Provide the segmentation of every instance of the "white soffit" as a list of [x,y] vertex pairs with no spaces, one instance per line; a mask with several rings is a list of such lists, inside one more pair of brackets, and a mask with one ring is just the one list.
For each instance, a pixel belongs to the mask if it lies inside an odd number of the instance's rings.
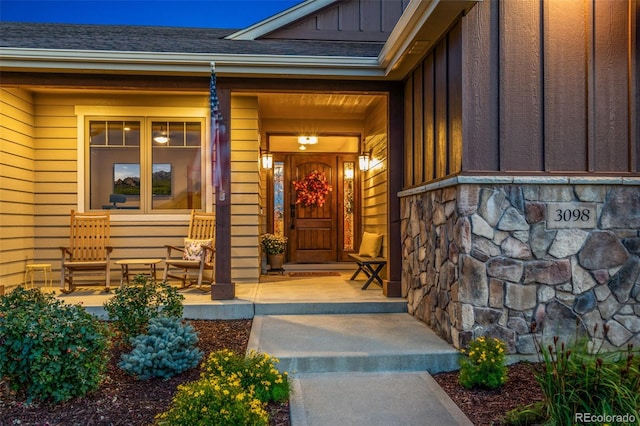
[[336,0],[307,0],[284,11],[255,24],[247,28],[236,32],[226,37],[226,39],[241,40],[255,40],[273,31],[281,28],[297,20],[305,17],[331,4],[336,2]]
[[403,78],[423,58],[425,54],[437,42],[457,16],[467,12],[474,4],[482,0],[411,0],[387,40],[378,57],[379,65],[385,69],[385,75],[393,79]]

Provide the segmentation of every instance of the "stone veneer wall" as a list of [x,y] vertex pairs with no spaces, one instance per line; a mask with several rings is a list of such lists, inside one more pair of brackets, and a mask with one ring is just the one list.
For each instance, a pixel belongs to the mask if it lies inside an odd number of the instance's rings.
[[[640,347],[640,182],[637,178],[604,180],[574,179],[530,178],[531,184],[524,178],[496,178],[496,182],[461,176],[439,184],[401,192],[403,255],[402,295],[408,299],[409,312],[426,323],[442,337],[458,348],[465,347],[471,339],[484,335],[499,337],[506,342],[511,353],[532,354],[536,349],[530,327],[533,320],[544,338],[557,335],[566,342],[578,333],[607,348],[624,348],[629,342]],[[596,218],[583,217],[554,229],[547,222],[559,209],[590,206]]]

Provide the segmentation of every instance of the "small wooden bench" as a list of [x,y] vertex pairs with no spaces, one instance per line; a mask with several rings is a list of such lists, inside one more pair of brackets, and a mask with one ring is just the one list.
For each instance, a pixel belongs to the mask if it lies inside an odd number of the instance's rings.
[[358,274],[362,271],[368,278],[361,290],[365,290],[375,279],[381,287],[383,284],[379,274],[388,261],[382,257],[374,257],[362,256],[355,254],[348,254],[358,264],[358,269],[351,278],[351,280],[355,280]]

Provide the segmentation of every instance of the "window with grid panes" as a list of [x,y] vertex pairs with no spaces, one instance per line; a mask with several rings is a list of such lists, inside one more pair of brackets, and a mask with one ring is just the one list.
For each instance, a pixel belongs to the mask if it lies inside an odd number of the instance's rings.
[[89,119],[87,124],[89,145],[88,164],[88,207],[92,210],[107,209],[132,213],[170,212],[203,208],[202,168],[204,127],[204,120],[154,119]]

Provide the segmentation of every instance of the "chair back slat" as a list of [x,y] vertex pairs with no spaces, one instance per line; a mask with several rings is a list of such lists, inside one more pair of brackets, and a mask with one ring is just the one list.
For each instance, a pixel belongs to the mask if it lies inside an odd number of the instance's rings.
[[191,216],[188,234],[190,239],[214,239],[215,233],[215,217],[213,213],[197,212],[193,209]]
[[71,260],[76,261],[103,261],[107,259],[107,248],[110,244],[110,216],[109,212],[102,213],[78,213],[71,211],[70,238]]

